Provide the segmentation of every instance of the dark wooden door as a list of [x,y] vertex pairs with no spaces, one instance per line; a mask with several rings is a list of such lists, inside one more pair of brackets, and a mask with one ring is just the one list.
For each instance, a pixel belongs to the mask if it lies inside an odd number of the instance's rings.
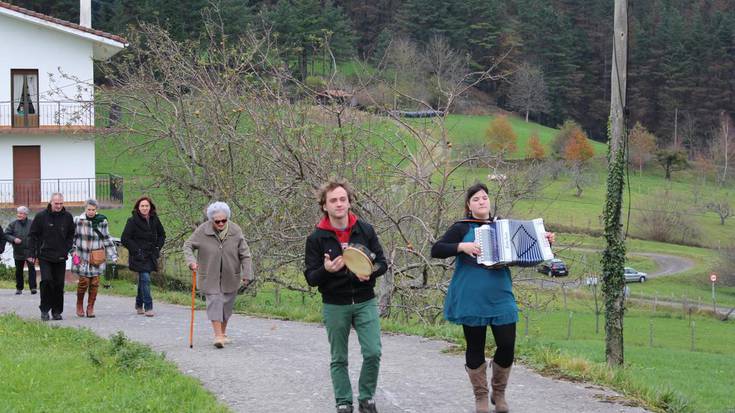
[[41,187],[40,146],[13,146],[13,169],[14,191],[14,203],[17,205],[38,205],[41,201],[41,195],[40,191]]

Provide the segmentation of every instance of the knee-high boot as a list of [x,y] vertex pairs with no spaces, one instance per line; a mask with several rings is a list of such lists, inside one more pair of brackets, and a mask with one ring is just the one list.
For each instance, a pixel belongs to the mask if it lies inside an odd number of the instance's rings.
[[96,299],[98,291],[99,285],[99,276],[90,278],[90,282],[88,304],[86,310],[87,317],[91,318],[95,317],[94,310],[94,306]]
[[491,381],[492,391],[491,401],[495,406],[495,413],[506,413],[509,411],[509,407],[505,398],[505,392],[510,374],[511,366],[504,368],[493,362],[492,365],[492,377]]
[[472,385],[475,398],[475,403],[476,413],[489,413],[488,394],[487,369],[487,362],[484,362],[482,365],[475,369],[471,369],[465,365],[465,367]]
[[84,297],[86,293],[89,286],[89,278],[80,276],[78,282],[77,292],[76,315],[79,317],[84,317],[85,313],[84,312]]

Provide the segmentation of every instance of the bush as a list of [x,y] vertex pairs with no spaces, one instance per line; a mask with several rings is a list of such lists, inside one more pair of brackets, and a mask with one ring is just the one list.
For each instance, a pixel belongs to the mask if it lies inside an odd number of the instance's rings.
[[15,280],[15,274],[14,269],[7,267],[3,264],[0,264],[0,280]]
[[655,194],[652,202],[647,203],[646,209],[641,212],[638,218],[638,235],[643,238],[656,241],[686,245],[698,245],[701,238],[701,231],[697,228],[696,223],[690,218],[692,211],[687,207],[687,203],[673,198],[668,192]]
[[322,77],[316,76],[308,76],[305,80],[305,85],[309,88],[317,92],[321,92],[325,90],[327,85],[326,81]]
[[723,285],[730,286],[735,286],[735,244],[728,247],[721,249],[719,259],[715,267],[715,271],[718,275],[718,281],[721,281]]

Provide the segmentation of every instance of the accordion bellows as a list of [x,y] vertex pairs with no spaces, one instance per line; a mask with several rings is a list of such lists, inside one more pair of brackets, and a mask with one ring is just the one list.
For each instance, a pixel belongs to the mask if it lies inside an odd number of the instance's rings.
[[554,258],[551,248],[546,237],[546,233],[542,218],[532,220],[518,220],[500,219],[488,224],[475,228],[475,240],[480,246],[481,253],[477,257],[477,264],[489,266],[513,265],[520,266],[532,266],[547,260]]

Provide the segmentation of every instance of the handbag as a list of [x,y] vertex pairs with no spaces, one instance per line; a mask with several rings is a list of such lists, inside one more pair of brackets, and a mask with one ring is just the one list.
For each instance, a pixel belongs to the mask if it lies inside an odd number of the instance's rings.
[[[90,265],[98,267],[102,264],[106,262],[106,252],[104,248],[95,249],[91,250],[89,256],[89,261],[88,259]],[[91,240],[88,240],[88,244],[91,248],[92,243]],[[100,239],[103,239],[100,233],[95,230],[100,236]]]
[[106,253],[104,248],[99,248],[101,249],[96,249],[91,251],[89,257],[89,261],[90,265],[95,266],[99,266],[104,263],[105,263],[106,259]]

